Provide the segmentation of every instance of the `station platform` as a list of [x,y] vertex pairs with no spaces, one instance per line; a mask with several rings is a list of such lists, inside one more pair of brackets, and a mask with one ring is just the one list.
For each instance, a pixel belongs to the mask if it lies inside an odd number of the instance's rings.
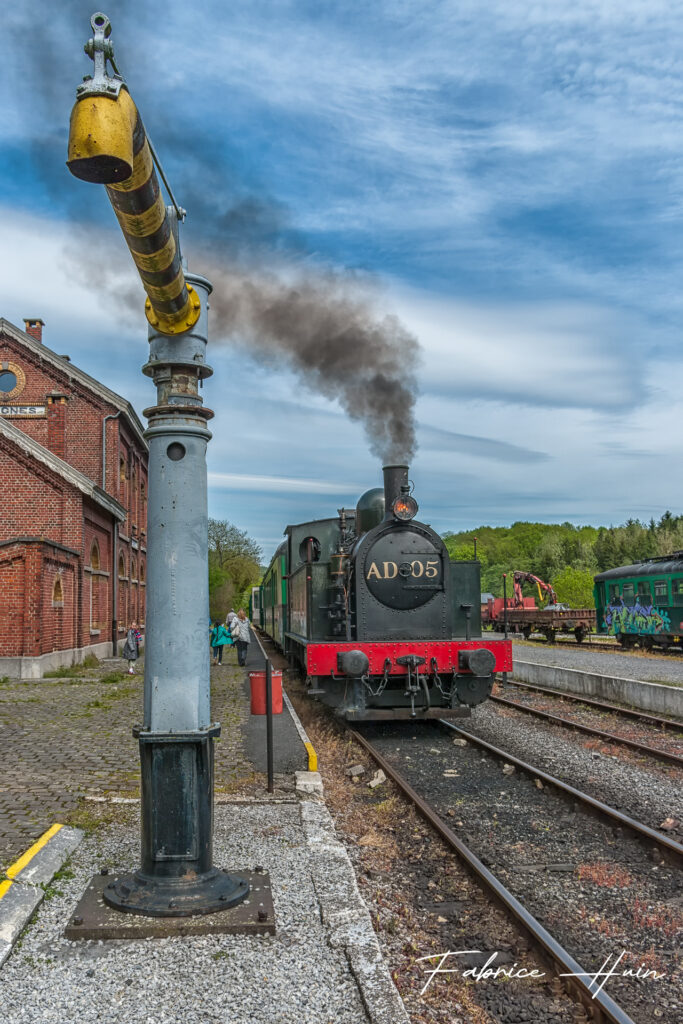
[[[309,767],[309,755],[303,743],[301,734],[285,700],[282,713],[273,715],[273,760],[274,772],[279,776],[291,776],[297,771],[307,771]],[[266,715],[250,715],[245,726],[243,742],[246,756],[258,773],[265,773],[267,769],[266,730]],[[250,704],[250,690],[249,673],[259,671],[265,671],[265,655],[254,637],[249,645],[243,684],[243,697]]]
[[[25,820],[61,825],[38,850],[27,846],[12,864],[4,857],[5,879],[0,894],[0,1020],[9,1023],[39,1020],[51,1024],[248,1024],[408,1024],[409,1019],[385,963],[347,851],[336,832],[316,773],[307,772],[309,757],[300,728],[286,706],[273,719],[275,787],[271,795],[265,789],[265,716],[250,715],[249,672],[263,669],[263,655],[257,643],[250,643],[246,667],[237,667],[235,650],[224,650],[223,665],[211,669],[212,717],[223,725],[215,750],[214,864],[236,873],[267,872],[274,911],[274,934],[178,934],[140,939],[67,939],[64,935],[92,878],[104,870],[112,877],[138,867],[140,835],[137,747],[131,736],[142,694],[141,676],[104,683],[101,678],[120,674],[121,665],[113,662],[78,685],[71,678],[40,681],[38,703],[25,704],[24,727],[33,713],[37,725],[30,742],[39,749],[46,715],[35,711],[43,700],[58,708],[61,691],[83,692],[61,724],[62,745],[67,734],[79,755],[61,765],[61,781],[70,794],[50,823],[50,801],[34,776],[38,812]],[[113,684],[126,692],[108,708],[92,697]],[[24,803],[31,806],[31,772],[26,773]],[[297,782],[308,779],[316,784],[297,788]]]

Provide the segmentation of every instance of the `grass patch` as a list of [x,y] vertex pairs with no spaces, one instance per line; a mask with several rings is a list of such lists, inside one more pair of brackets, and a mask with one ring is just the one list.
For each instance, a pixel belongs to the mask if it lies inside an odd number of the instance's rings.
[[84,830],[90,836],[100,828],[115,824],[131,824],[138,811],[137,805],[113,804],[107,804],[93,803],[81,798],[77,806],[68,816],[68,824]]
[[99,678],[99,682],[106,685],[118,683],[129,675],[127,672],[113,671]]
[[71,678],[82,675],[82,665],[75,665],[69,667],[65,666],[44,673],[43,678]]
[[99,659],[93,654],[89,653],[83,660],[82,665],[85,668],[95,668],[99,667],[100,663]]

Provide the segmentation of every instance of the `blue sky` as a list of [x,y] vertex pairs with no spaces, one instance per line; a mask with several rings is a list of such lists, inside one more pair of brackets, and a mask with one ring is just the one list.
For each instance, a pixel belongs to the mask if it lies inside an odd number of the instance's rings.
[[[441,530],[532,519],[610,524],[681,509],[680,436],[683,301],[683,24],[673,5],[652,1],[500,2],[259,3],[114,2],[108,6],[118,61],[188,217],[182,239],[191,270],[213,276],[230,260],[248,272],[316,279],[332,270],[368,296],[377,316],[397,315],[422,346],[416,365],[419,451],[410,470],[425,519]],[[69,0],[61,4],[29,3],[4,13],[3,104],[0,113],[0,210],[3,226],[0,313],[20,326],[23,316],[43,316],[46,343],[130,398],[139,410],[151,403],[151,384],[139,374],[146,348],[141,291],[103,189],[73,180],[64,165],[69,115],[77,83],[91,64],[83,53],[92,5]],[[269,557],[286,523],[326,515],[378,482],[379,468],[359,424],[349,421],[336,402],[306,390],[275,353],[254,360],[245,339],[213,333],[205,402],[216,411],[209,453],[210,511],[251,532]]]

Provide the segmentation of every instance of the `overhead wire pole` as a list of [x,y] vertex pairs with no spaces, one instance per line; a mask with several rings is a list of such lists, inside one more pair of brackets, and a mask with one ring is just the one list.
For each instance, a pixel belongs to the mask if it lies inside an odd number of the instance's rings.
[[178,222],[185,214],[175,201],[166,207],[154,167],[153,154],[140,116],[123,79],[114,66],[110,21],[103,13],[92,15],[93,37],[84,48],[94,63],[94,73],[79,86],[71,118],[67,166],[81,180],[104,184],[147,295],[149,358],[142,371],[157,385],[157,404],[145,410],[149,451],[147,608],[143,724],[133,731],[139,741],[141,761],[141,865],[136,872],[109,881],[102,894],[110,907],[137,914],[172,917],[211,913],[243,902],[249,893],[248,881],[213,866],[213,747],[221,726],[210,719],[209,649],[205,639],[209,611],[208,578],[208,526],[206,448],[211,436],[206,423],[213,415],[199,396],[199,383],[213,373],[206,364],[208,279],[188,273],[179,248]]

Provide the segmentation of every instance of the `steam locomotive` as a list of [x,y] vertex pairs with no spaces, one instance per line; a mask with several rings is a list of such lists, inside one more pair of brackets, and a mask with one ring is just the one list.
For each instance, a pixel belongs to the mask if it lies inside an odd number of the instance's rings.
[[384,487],[370,489],[361,496],[354,510],[339,509],[337,517],[288,526],[260,585],[258,620],[263,631],[305,672],[310,694],[336,709],[345,719],[354,721],[409,718],[465,717],[491,694],[495,673],[512,670],[511,642],[481,639],[480,570],[479,561],[451,561],[442,539],[431,528],[415,519],[419,507],[411,492],[407,465],[384,466]]

